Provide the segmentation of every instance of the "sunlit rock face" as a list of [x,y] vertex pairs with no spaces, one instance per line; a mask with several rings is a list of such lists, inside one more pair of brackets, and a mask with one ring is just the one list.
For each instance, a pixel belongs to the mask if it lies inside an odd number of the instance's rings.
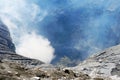
[[12,44],[12,39],[11,39],[9,31],[6,25],[4,25],[4,24],[1,20],[0,22],[0,51],[6,51],[15,52],[15,47],[13,43]]
[[[87,74],[89,74],[89,75],[94,77],[95,76],[97,75],[102,76],[116,76],[120,77],[120,45],[116,45],[118,46],[114,46],[110,48],[106,49],[105,50],[98,53],[92,56],[83,62],[81,63],[76,67],[74,68],[78,71],[82,71]],[[111,79],[114,80],[120,80],[120,79]]]

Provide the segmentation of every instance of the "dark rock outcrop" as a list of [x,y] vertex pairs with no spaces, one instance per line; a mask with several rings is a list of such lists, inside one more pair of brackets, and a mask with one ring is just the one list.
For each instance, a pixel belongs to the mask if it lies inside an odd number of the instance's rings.
[[0,21],[0,51],[6,51],[15,52],[15,47],[13,43],[12,44],[12,39],[11,39],[9,31],[6,25],[5,26],[1,20]]

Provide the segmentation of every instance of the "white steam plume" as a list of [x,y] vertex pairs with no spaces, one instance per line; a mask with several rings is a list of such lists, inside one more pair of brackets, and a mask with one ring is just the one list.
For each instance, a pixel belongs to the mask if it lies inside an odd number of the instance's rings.
[[35,27],[38,26],[36,23],[42,21],[47,14],[47,11],[41,9],[40,6],[39,6],[34,3],[29,2],[29,0],[11,0],[13,1],[5,0],[0,0],[0,17],[5,24],[7,25],[10,30],[14,43],[15,41],[16,49],[17,53],[23,55],[27,57],[35,58],[47,63],[50,63],[51,61],[54,57],[54,49],[51,45],[49,40],[41,35],[37,34]]

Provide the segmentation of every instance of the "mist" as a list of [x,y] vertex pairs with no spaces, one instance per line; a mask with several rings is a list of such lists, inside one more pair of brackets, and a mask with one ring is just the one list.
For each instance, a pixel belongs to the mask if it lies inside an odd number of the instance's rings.
[[44,11],[37,5],[33,3],[31,3],[25,0],[19,0],[21,1],[15,0],[10,1],[6,0],[0,0],[0,18],[9,29],[14,43],[15,43],[16,49],[16,53],[26,57],[37,59],[46,63],[50,63],[55,56],[54,53],[54,48],[52,46],[50,41],[45,37],[39,34],[38,35],[37,26],[38,26],[37,23],[41,21],[47,13]]
[[119,33],[120,27],[120,22],[119,24],[120,16],[120,0],[96,0],[67,0],[23,0],[19,1],[15,0],[11,1],[4,0],[0,0],[0,17],[3,21],[4,22],[9,23],[10,27],[11,34],[16,45],[20,45],[20,36],[22,36],[26,34],[32,34],[32,32],[35,32],[38,36],[42,36],[47,39],[50,43],[50,48],[53,49],[51,53],[53,56],[49,61],[49,62],[56,63],[61,57],[66,56],[73,60],[84,60],[91,55],[97,52],[112,46],[117,45],[120,43],[120,31]]

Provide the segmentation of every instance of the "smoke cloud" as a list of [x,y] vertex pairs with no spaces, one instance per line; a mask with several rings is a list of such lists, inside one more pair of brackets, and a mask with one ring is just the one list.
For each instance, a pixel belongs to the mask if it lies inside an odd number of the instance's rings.
[[69,56],[72,60],[77,59],[83,60],[94,53],[95,53],[109,47],[116,45],[120,43],[120,31],[119,33],[120,25],[119,20],[120,7],[119,2],[120,4],[120,0],[96,0],[83,0],[85,1],[77,0],[50,0],[52,1],[46,0],[47,4],[41,1],[39,1],[39,4],[47,10],[49,14],[45,18],[41,23],[42,28],[41,28],[43,32],[41,33],[45,36],[50,40],[53,46],[54,48],[55,46],[55,52],[57,55],[57,56],[53,62],[53,63],[59,59],[59,57],[63,57],[64,55]]
[[[52,58],[51,57],[50,61],[54,58],[53,52],[54,52],[56,56],[52,62],[53,63],[57,62],[61,57],[66,56],[73,60],[83,60],[87,58],[89,56],[96,52],[112,46],[116,45],[120,43],[120,31],[119,33],[120,27],[120,22],[119,24],[120,18],[120,0],[19,0],[21,1],[15,0],[10,1],[6,0],[0,0],[0,16],[3,21],[7,24],[9,24],[9,27],[12,34],[12,36],[16,45],[23,46],[23,43],[20,41],[21,37],[25,43],[24,36],[30,37],[32,36],[34,37],[30,39],[36,38],[34,39],[37,43],[37,39],[41,41],[40,39],[43,39],[49,47],[45,49],[51,48],[50,49]],[[34,36],[38,36],[37,38]],[[33,49],[33,51],[35,50],[37,49]]]
[[43,10],[37,5],[33,3],[31,3],[26,0],[19,0],[21,1],[15,0],[10,1],[6,0],[0,0],[0,17],[2,20],[8,27],[10,29],[11,35],[16,46],[16,51],[17,53],[27,57],[38,59],[46,63],[50,63],[51,61],[54,57],[54,49],[51,44],[51,43],[48,39],[37,33],[38,32],[36,28],[38,25],[36,24],[44,19],[44,18],[47,14],[47,12]]
[[50,53],[54,53],[54,49],[50,44],[49,40],[45,38],[42,36],[38,35],[35,33],[30,33],[32,34],[23,35],[20,40],[20,42],[17,47],[17,52],[22,55],[25,56],[32,58],[38,59],[44,62],[48,63],[52,62],[51,61],[54,57],[54,55]]

